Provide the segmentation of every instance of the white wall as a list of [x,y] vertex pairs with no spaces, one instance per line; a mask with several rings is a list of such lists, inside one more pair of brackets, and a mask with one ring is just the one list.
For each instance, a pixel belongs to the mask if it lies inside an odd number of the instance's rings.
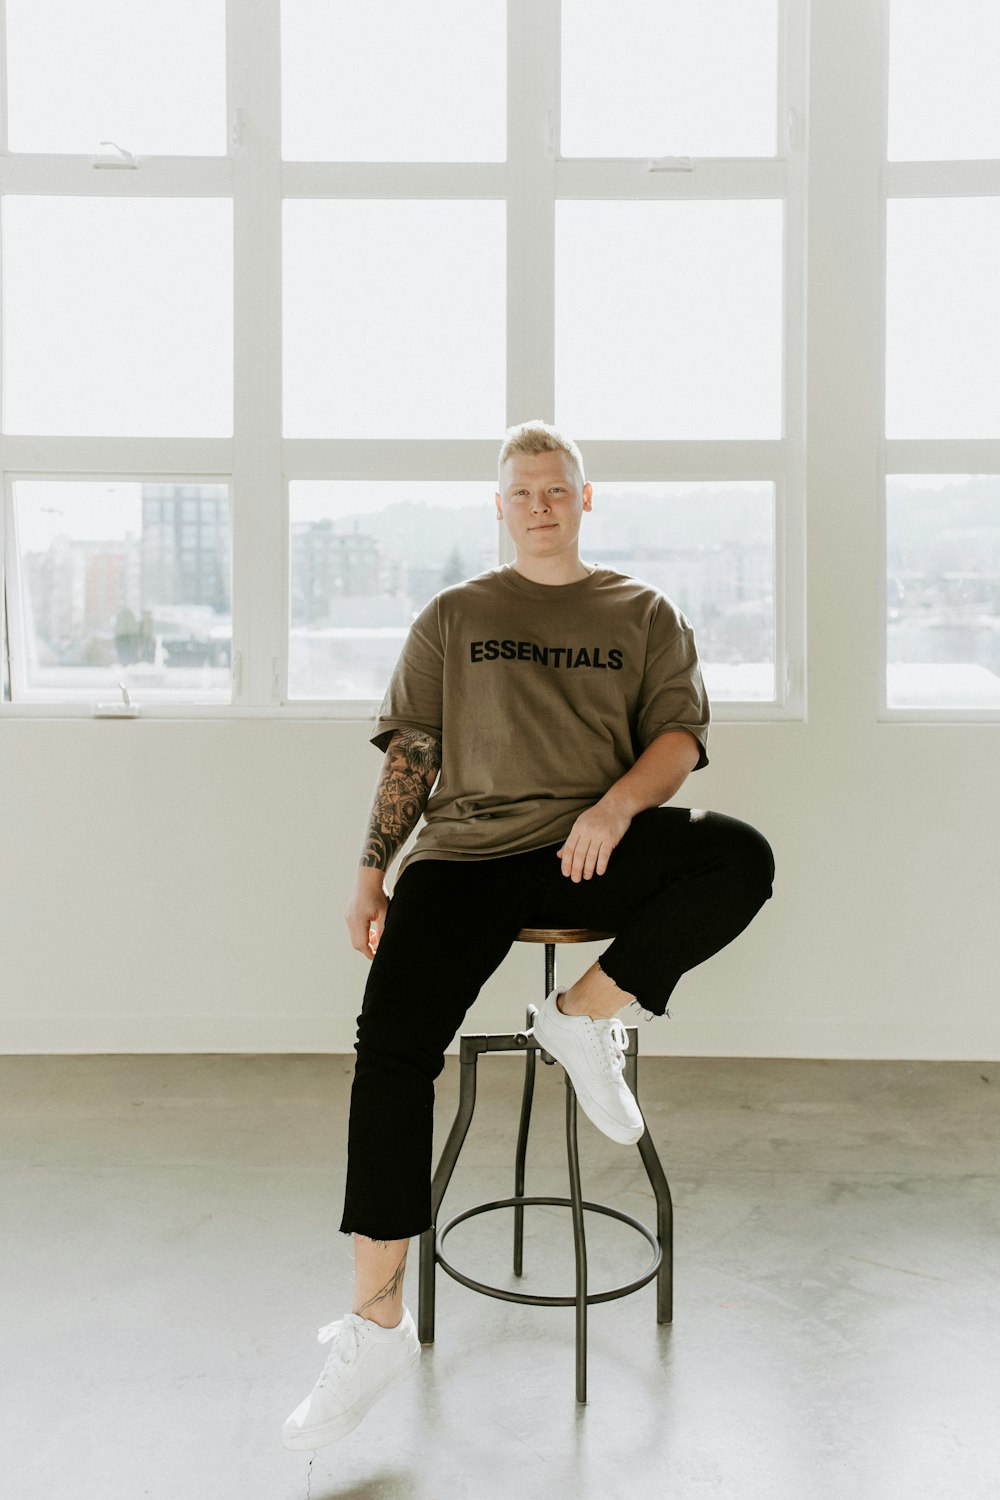
[[[349,947],[343,917],[381,756],[367,743],[365,723],[23,721],[0,725],[3,855],[0,865],[0,1050],[17,1052],[194,1051],[351,1051],[368,963]],[[831,694],[806,724],[715,725],[710,766],[689,778],[676,802],[714,808],[754,822],[773,843],[777,868],[774,896],[735,943],[681,979],[665,1019],[638,1022],[643,1053],[841,1058],[1000,1058],[996,918],[1000,808],[996,794],[996,732],[992,727],[865,724]],[[512,1029],[541,990],[541,949],[519,945],[485,988],[466,1022],[469,1029]],[[573,977],[600,949],[567,950],[559,978]]]
[[[764,831],[776,853],[775,894],[743,936],[679,983],[666,1020],[638,1021],[643,1052],[826,1058],[997,1059],[1000,1055],[997,913],[1000,884],[1000,726],[877,723],[882,384],[882,8],[864,0],[821,0],[810,7],[813,47],[809,164],[807,341],[807,557],[807,613],[807,721],[713,726],[710,767],[691,776],[675,800],[744,817]],[[9,717],[0,722],[0,1047],[9,1051],[351,1050],[368,964],[347,943],[343,917],[381,756],[367,742],[368,722],[50,720]],[[475,1029],[518,1027],[541,986],[541,950],[520,947],[485,988],[466,1025]],[[567,954],[559,977],[574,977],[598,949]]]

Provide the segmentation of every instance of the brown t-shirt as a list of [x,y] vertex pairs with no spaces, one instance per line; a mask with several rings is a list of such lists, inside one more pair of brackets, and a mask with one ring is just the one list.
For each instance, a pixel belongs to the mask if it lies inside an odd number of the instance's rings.
[[710,712],[690,622],[664,594],[645,582],[598,565],[586,578],[564,585],[536,584],[507,563],[440,591],[414,619],[372,727],[371,742],[384,752],[395,730],[406,727],[427,731],[442,743],[442,765],[415,840],[398,868],[396,880],[411,861],[429,858],[457,860],[491,858],[564,841],[580,812],[596,803],[660,732],[687,728],[702,747],[696,770],[706,765]]

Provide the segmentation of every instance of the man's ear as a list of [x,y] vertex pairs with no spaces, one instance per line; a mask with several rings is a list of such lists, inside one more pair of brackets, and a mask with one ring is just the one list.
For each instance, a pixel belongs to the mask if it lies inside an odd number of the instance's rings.
[[583,509],[589,512],[592,508],[592,484],[588,482],[584,485],[583,492]]
[[495,493],[495,501],[498,521],[503,519],[503,518],[499,491]]

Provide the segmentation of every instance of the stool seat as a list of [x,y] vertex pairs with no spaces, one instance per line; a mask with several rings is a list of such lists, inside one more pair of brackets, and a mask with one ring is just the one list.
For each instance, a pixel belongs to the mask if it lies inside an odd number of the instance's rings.
[[[569,1074],[565,1072],[566,1098],[565,1123],[570,1197],[525,1195],[525,1163],[535,1077],[536,1052],[546,1064],[556,1062],[533,1036],[537,1006],[528,1004],[525,1029],[509,1033],[462,1033],[460,1037],[460,1096],[455,1118],[433,1174],[431,1189],[432,1225],[420,1235],[418,1334],[420,1344],[433,1344],[435,1320],[435,1271],[438,1265],[456,1281],[476,1292],[520,1304],[576,1307],[576,1395],[578,1403],[586,1403],[587,1306],[628,1295],[656,1278],[656,1322],[662,1324],[672,1322],[673,1290],[673,1215],[669,1185],[647,1128],[636,1145],[656,1202],[656,1230],[620,1210],[586,1200],[582,1192],[576,1125],[576,1097]],[[526,1206],[563,1206],[572,1210],[576,1277],[573,1295],[546,1296],[515,1292],[476,1280],[447,1261],[443,1241],[454,1227],[473,1216],[505,1208],[514,1208],[513,1274],[520,1278],[523,1268],[523,1219]],[[525,1070],[515,1162],[514,1196],[477,1205],[438,1224],[441,1204],[472,1121],[476,1097],[477,1061],[482,1053],[524,1052]],[[585,1210],[605,1215],[627,1224],[646,1240],[653,1252],[652,1262],[638,1277],[599,1293],[588,1291]],[[556,946],[614,938],[615,932],[588,928],[523,928],[517,934],[516,941],[544,944],[544,997],[556,987]],[[624,1079],[637,1099],[637,1027],[626,1026],[627,1044],[624,1056]]]
[[515,941],[550,944],[564,944],[597,941],[616,937],[615,932],[586,928],[544,928],[522,927],[516,936]]

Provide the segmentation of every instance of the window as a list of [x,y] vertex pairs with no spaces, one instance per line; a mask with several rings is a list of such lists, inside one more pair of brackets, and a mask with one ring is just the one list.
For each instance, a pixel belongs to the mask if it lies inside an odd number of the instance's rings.
[[[232,634],[228,510],[224,486],[14,479],[10,510],[12,638],[18,648],[10,655],[14,701],[59,703],[81,699],[121,701],[117,686],[122,683],[136,701],[229,701]],[[203,508],[214,517],[210,530],[178,520],[169,495],[183,495],[183,510]]]
[[882,716],[912,718],[995,718],[1000,705],[1000,451],[1000,221],[1000,104],[995,85],[995,58],[1000,47],[1000,10],[982,0],[945,5],[934,0],[891,0],[888,57],[885,430],[885,662]]
[[151,714],[274,713],[369,718],[414,614],[438,588],[513,558],[493,505],[497,451],[508,424],[539,415],[580,442],[595,498],[582,534],[582,555],[655,582],[692,618],[711,694],[725,717],[802,715],[804,503],[804,293],[806,8],[795,0],[496,0],[333,6],[314,0],[235,5],[218,0],[157,0],[138,8],[48,0],[7,0],[8,98],[2,189],[4,388],[0,458],[3,475],[3,711],[85,712],[123,685]]
[[289,438],[473,438],[504,429],[505,206],[499,201],[363,200],[295,200],[284,203],[282,308],[284,339],[284,435]]
[[497,534],[492,485],[460,482],[297,481],[291,487],[289,694],[291,698],[357,700],[380,699],[412,619],[439,590],[497,565]]
[[665,149],[700,158],[737,157],[772,157],[778,154],[778,112],[779,8],[776,0],[701,0],[695,5],[649,0],[562,0],[561,150],[564,157],[633,157],[662,155]]
[[996,84],[997,59],[1000,54],[1000,9],[992,0],[891,0],[889,83],[888,156],[890,161],[1000,159],[1000,96]]
[[440,0],[417,6],[410,0],[378,0],[377,4],[330,4],[328,0],[281,0],[281,128],[283,157],[292,161],[417,162],[503,161],[506,154],[506,5],[503,0]]
[[232,205],[221,199],[68,197],[14,194],[3,197],[4,367],[3,432],[40,435],[195,437],[232,435]]
[[1000,476],[966,475],[889,476],[887,487],[887,557],[888,705],[901,708],[995,709],[1000,707]]
[[124,5],[113,0],[44,0],[5,0],[7,84],[6,151],[13,153],[63,155],[99,153],[109,131],[132,155],[204,157],[226,154],[226,11],[224,0],[144,0],[141,6]]
[[774,606],[774,486],[769,482],[688,484],[618,483],[595,486],[593,510],[587,519],[587,557],[654,585],[669,595],[694,624],[704,678],[713,705],[736,702],[770,703],[776,694]]
[[599,439],[780,439],[782,430],[782,204],[777,201],[572,202],[556,204],[555,420],[569,432],[586,432]]

